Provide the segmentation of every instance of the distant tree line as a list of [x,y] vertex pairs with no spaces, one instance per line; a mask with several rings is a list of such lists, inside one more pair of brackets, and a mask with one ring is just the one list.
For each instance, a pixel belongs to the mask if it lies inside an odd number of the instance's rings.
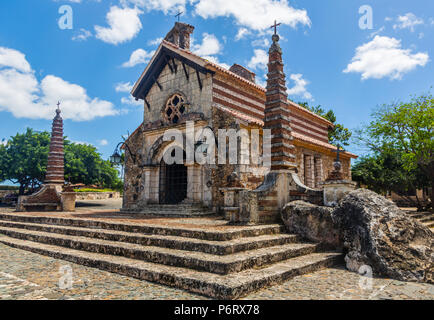
[[[432,206],[434,195],[434,138],[433,134],[434,122],[434,98],[430,93],[414,97],[408,102],[395,102],[377,107],[373,113],[371,122],[360,129],[356,131],[355,140],[359,145],[368,148],[369,154],[360,158],[352,168],[352,176],[354,180],[375,191],[381,193],[393,192],[405,198],[416,189],[429,190],[431,202],[428,206]],[[423,205],[416,196],[416,204],[420,209]]]
[[[0,182],[9,181],[19,185],[19,193],[23,194],[27,191],[31,192],[39,187],[43,181],[45,176],[50,142],[50,133],[45,131],[43,132],[38,132],[28,127],[24,133],[18,133],[9,139],[5,145],[0,145]],[[88,144],[80,144],[74,143],[65,138],[64,140],[65,162],[65,181],[69,182],[73,184],[80,183],[87,185],[96,185],[101,187],[122,190],[122,182],[119,177],[117,169],[107,160],[103,160],[98,152],[96,147]]]

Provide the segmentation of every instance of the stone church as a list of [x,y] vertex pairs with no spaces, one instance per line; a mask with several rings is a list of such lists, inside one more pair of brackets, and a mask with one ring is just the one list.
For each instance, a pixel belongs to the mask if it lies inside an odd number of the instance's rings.
[[[289,201],[297,199],[307,199],[318,202],[321,188],[333,166],[337,148],[328,142],[328,132],[332,123],[289,100],[283,70],[282,51],[279,45],[279,37],[275,32],[270,49],[266,89],[255,83],[255,73],[238,64],[234,64],[229,70],[198,56],[190,51],[190,37],[194,29],[191,25],[177,22],[161,43],[147,66],[135,84],[131,93],[135,99],[144,101],[144,121],[128,138],[123,146],[126,156],[123,211],[142,212],[149,206],[162,205],[189,205],[204,208],[237,221],[260,223],[276,220],[283,205]],[[227,128],[253,130],[271,129],[271,166],[236,164],[166,164],[163,160],[164,152],[173,152],[174,147],[184,149],[186,145],[179,145],[168,148],[172,142],[163,140],[163,133],[168,129],[177,128],[185,133],[185,123],[193,121],[195,130],[207,128],[217,133],[218,129]],[[340,152],[343,179],[350,179],[350,160],[356,156],[348,152]]]

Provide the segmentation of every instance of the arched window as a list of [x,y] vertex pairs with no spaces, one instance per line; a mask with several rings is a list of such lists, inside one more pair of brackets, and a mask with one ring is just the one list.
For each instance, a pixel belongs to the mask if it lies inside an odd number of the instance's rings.
[[178,123],[181,117],[186,111],[185,102],[185,98],[180,94],[177,93],[173,95],[167,100],[165,108],[163,114],[164,119],[168,122],[174,124]]

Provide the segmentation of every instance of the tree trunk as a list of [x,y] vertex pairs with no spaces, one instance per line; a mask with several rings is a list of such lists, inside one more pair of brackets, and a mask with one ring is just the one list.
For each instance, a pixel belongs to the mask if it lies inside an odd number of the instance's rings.
[[20,197],[22,195],[24,195],[25,189],[25,184],[22,184],[21,182],[19,189],[19,193]]

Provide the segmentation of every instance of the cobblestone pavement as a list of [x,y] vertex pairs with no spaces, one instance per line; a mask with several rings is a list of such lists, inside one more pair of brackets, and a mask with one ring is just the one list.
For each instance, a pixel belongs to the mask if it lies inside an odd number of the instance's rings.
[[[131,300],[136,299],[167,299],[174,300],[185,299],[190,300],[207,298],[180,290],[87,267],[13,248],[0,244],[0,299],[90,299],[94,300],[115,299]],[[300,276],[279,285],[250,294],[243,299],[282,299],[286,300],[307,299],[427,299],[434,300],[434,285],[401,282],[387,279],[373,279],[371,290],[366,278],[361,278],[356,274],[347,271],[343,268],[332,268],[319,271],[309,275]],[[361,279],[366,281],[361,282],[363,289],[358,285]]]

